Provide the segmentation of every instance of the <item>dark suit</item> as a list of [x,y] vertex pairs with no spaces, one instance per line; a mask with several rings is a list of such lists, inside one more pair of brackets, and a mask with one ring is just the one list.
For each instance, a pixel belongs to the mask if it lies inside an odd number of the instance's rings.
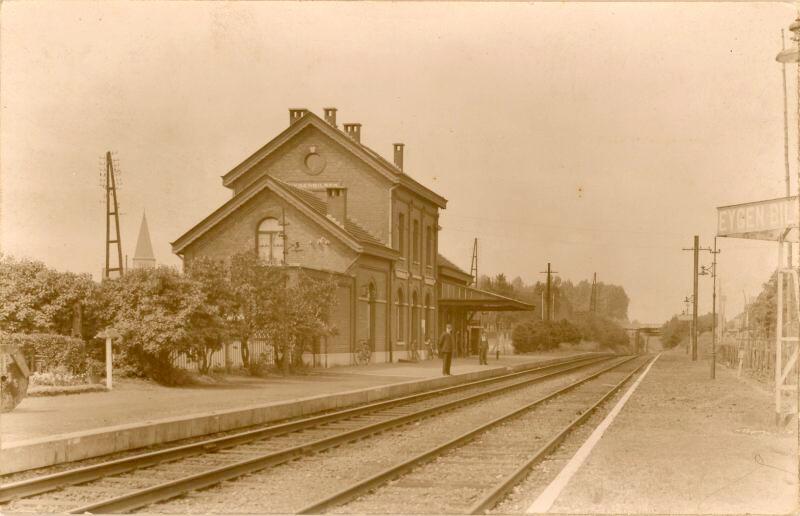
[[443,367],[442,371],[444,375],[450,375],[450,371],[452,355],[454,344],[452,334],[445,332],[440,337],[438,345],[439,354],[443,360]]
[[485,335],[482,335],[479,345],[479,363],[483,365],[488,365],[487,355],[489,346],[488,344],[488,340]]

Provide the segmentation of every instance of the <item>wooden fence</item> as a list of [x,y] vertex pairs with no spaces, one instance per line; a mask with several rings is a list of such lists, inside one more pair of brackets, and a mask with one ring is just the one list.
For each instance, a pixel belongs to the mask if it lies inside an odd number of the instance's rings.
[[[220,369],[228,367],[234,369],[243,367],[240,344],[237,340],[210,354],[210,369],[216,368]],[[251,339],[248,344],[250,363],[260,360],[265,366],[275,366],[275,352],[271,343],[265,339]],[[194,371],[199,370],[199,364],[184,354],[180,354],[173,362],[176,367]],[[303,357],[310,366],[319,366],[319,354],[306,352]],[[292,355],[290,352],[290,361]]]
[[[717,353],[717,361],[732,368],[738,368],[740,359],[742,369],[759,378],[770,379],[774,378],[775,364],[775,338],[756,337],[745,334],[736,336],[724,336],[719,343]],[[793,350],[794,346],[784,345],[782,351],[782,364],[787,364]],[[793,377],[794,369],[789,377]]]
[[[235,341],[212,353],[210,363],[210,368],[226,368],[226,362],[228,366],[235,369],[243,366],[241,354],[240,343]],[[262,358],[267,365],[275,365],[275,356],[273,346],[266,340],[253,339],[249,341],[248,346],[250,353],[250,360],[254,361]],[[182,353],[174,361],[175,366],[194,371],[198,370],[199,364]]]

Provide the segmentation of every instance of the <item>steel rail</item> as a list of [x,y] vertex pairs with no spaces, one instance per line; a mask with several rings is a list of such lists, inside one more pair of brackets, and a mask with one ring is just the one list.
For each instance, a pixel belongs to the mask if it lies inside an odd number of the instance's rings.
[[604,354],[572,358],[490,378],[390,399],[319,415],[245,431],[233,434],[130,456],[7,484],[0,485],[0,503],[44,493],[67,486],[80,484],[142,468],[227,448],[271,437],[275,437],[331,422],[353,417],[403,404],[415,402],[464,390],[500,382],[571,364],[593,363],[606,359],[612,355]]
[[470,507],[468,514],[482,514],[493,507],[517,484],[527,475],[530,470],[558,446],[571,431],[579,426],[595,412],[601,405],[622,388],[624,384],[650,362],[645,361],[613,387],[594,404],[562,429],[559,433],[543,446],[528,460],[515,471],[506,477],[488,493]]
[[541,381],[545,379],[570,372],[609,359],[609,356],[592,362],[563,364],[566,368],[549,372],[509,385],[503,385],[458,399],[442,403],[407,414],[402,415],[306,443],[267,453],[248,459],[210,469],[206,471],[114,497],[73,509],[67,512],[74,514],[91,513],[114,513],[130,511],[155,503],[176,497],[191,491],[205,488],[247,474],[281,464],[301,457],[310,455],[399,426],[444,412]]
[[[316,514],[321,513],[330,508],[344,504],[373,489],[409,471],[434,459],[449,450],[468,443],[480,434],[521,414],[530,410],[541,404],[605,373],[621,366],[638,357],[634,356],[622,360],[610,366],[589,375],[521,407],[513,410],[452,439],[443,444],[423,452],[401,463],[386,469],[325,498],[317,501],[299,510],[296,514]],[[627,376],[626,380],[642,367],[640,365],[634,372]]]

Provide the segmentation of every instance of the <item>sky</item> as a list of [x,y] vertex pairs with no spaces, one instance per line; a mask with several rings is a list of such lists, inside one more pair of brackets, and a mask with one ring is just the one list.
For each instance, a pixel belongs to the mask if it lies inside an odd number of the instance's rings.
[[[580,281],[596,272],[600,281],[623,285],[631,299],[629,317],[644,322],[661,322],[683,308],[682,300],[692,290],[692,253],[683,251],[698,233],[703,247],[714,245],[716,207],[785,195],[781,65],[773,60],[781,45],[781,33],[797,17],[793,5],[778,3],[371,3],[147,2],[67,3],[10,1],[0,7],[0,251],[43,261],[56,269],[99,274],[104,262],[105,222],[101,176],[105,151],[113,151],[120,170],[121,228],[124,252],[132,257],[142,213],[146,211],[157,261],[178,266],[169,244],[231,196],[219,178],[288,126],[288,108],[305,107],[321,115],[323,107],[337,106],[339,122],[362,122],[362,142],[391,159],[392,142],[405,142],[405,172],[449,200],[441,216],[440,252],[468,271],[474,237],[479,241],[479,273],[537,281],[549,261],[562,278]],[[744,295],[756,295],[777,263],[777,243],[721,238],[718,271],[729,317],[742,308]],[[797,175],[797,69],[789,66],[790,156],[793,192]],[[711,281],[703,277],[700,286],[700,313],[711,310]]]

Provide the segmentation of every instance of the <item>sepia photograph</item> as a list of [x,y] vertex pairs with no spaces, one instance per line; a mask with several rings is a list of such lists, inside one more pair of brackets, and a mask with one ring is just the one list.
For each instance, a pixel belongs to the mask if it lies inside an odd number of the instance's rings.
[[695,515],[800,514],[800,2],[354,1],[0,0],[0,514],[485,514]]

